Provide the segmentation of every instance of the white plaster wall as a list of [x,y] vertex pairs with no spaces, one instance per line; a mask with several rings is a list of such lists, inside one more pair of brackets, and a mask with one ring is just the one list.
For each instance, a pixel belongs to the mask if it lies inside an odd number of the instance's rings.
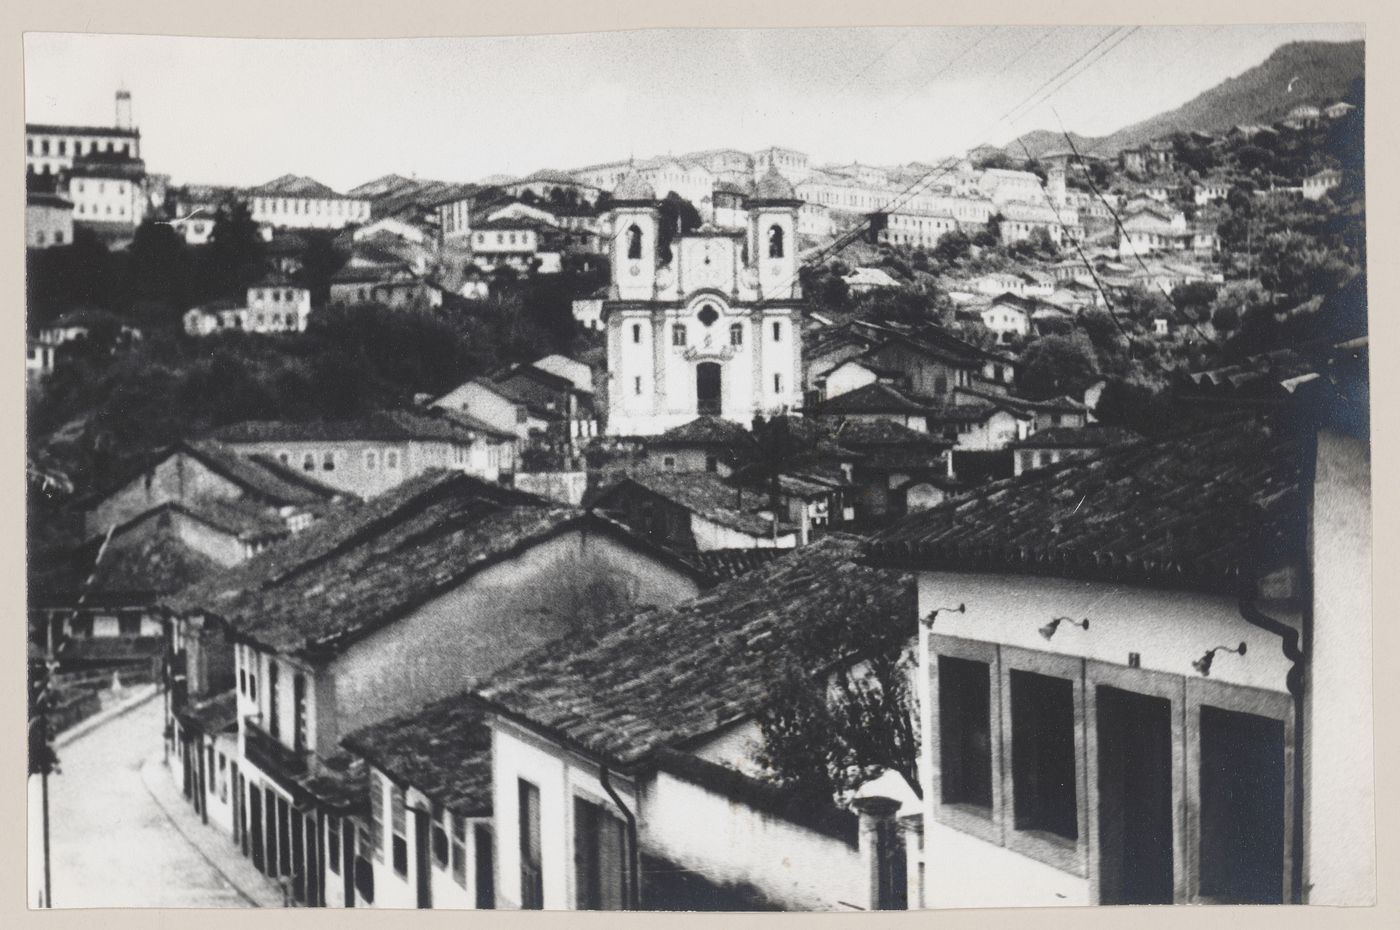
[[1372,687],[1373,667],[1371,592],[1371,547],[1370,454],[1364,443],[1324,431],[1318,438],[1317,476],[1313,502],[1314,630],[1305,732],[1308,763],[1304,838],[1306,903],[1326,905],[1369,905],[1376,900],[1376,861]]
[[[500,720],[492,722],[493,791],[493,820],[496,832],[497,908],[518,909],[521,901],[518,780],[525,779],[538,787],[540,800],[541,850],[544,909],[549,910],[572,909],[574,901],[573,818],[573,798],[578,795],[618,815],[617,809],[601,786],[596,767],[570,755]],[[614,776],[613,788],[634,813],[638,808],[635,790],[628,781]]]
[[315,732],[317,750],[328,755],[344,735],[392,715],[416,709],[428,701],[457,692],[529,650],[586,626],[601,611],[637,609],[642,605],[668,605],[699,593],[695,580],[600,533],[574,530],[547,540],[475,574],[464,583],[355,644],[334,660],[329,678],[334,688],[335,719],[324,719]]
[[[1246,656],[1217,655],[1209,678],[1214,681],[1286,693],[1284,681],[1290,663],[1282,654],[1278,637],[1249,624],[1239,616],[1237,601],[1230,597],[1083,581],[1012,575],[922,572],[918,582],[920,616],[937,607],[966,603],[966,614],[940,613],[934,628],[938,634],[1099,661],[1126,667],[1130,651],[1140,654],[1141,668],[1187,677],[1200,677],[1191,664],[1212,646],[1247,644]],[[1037,630],[1057,615],[1092,621],[1088,632],[1064,624],[1048,642]]]
[[[924,819],[925,830],[924,847],[925,876],[924,907],[931,909],[963,908],[1081,906],[1091,905],[1089,881],[952,828],[933,819],[930,805],[931,790],[926,784]],[[917,900],[916,889],[910,888],[910,900]]]
[[833,398],[873,383],[878,380],[877,376],[868,369],[858,363],[848,362],[837,367],[827,375],[826,386],[826,398]]
[[644,847],[680,865],[699,871],[716,883],[750,883],[775,902],[799,910],[848,910],[869,907],[868,878],[856,849],[840,841],[755,810],[743,804],[662,772],[645,785],[642,804]]
[[691,514],[691,531],[698,551],[708,551],[716,549],[743,548],[791,548],[796,546],[796,535],[790,532],[781,532],[775,537],[771,535],[755,536],[715,523],[697,514]]

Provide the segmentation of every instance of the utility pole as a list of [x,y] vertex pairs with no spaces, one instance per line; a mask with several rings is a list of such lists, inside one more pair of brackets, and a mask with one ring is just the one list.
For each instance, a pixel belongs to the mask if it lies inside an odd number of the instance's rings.
[[43,894],[40,907],[52,909],[49,798],[48,777],[57,760],[51,748],[48,720],[49,704],[52,700],[51,675],[56,663],[51,653],[39,667],[31,672],[34,676],[30,683],[30,704],[28,770],[30,775],[39,774],[41,778],[43,877]]

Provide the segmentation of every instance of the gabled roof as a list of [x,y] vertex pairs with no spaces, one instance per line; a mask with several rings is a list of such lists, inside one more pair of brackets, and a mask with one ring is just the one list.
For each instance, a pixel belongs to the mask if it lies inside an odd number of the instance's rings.
[[1055,427],[1036,431],[1025,438],[1008,443],[1008,447],[1022,449],[1096,449],[1138,438],[1136,434],[1128,430],[1110,426],[1090,424],[1083,427]]
[[835,533],[807,547],[793,551],[685,603],[629,615],[584,635],[551,643],[502,670],[475,693],[475,700],[490,710],[598,758],[629,767],[644,764],[659,751],[687,744],[763,710],[771,684],[790,667],[815,676],[857,656],[900,644],[914,632],[915,601],[909,577],[864,567],[855,562],[859,550],[856,538]]
[[1113,447],[1092,458],[1073,460],[987,485],[972,497],[941,505],[906,519],[871,539],[870,553],[877,564],[932,570],[1027,573],[1235,593],[1241,581],[1302,558],[1299,443],[1276,425],[1256,420],[1233,418],[1168,438]]
[[698,447],[733,449],[742,449],[754,445],[753,435],[741,425],[717,416],[698,416],[686,423],[668,430],[658,436],[647,440],[648,445],[659,448]]
[[310,177],[291,174],[286,174],[250,189],[248,193],[257,196],[279,196],[342,200],[351,199],[337,192],[328,186]]
[[352,733],[341,744],[398,783],[409,785],[456,814],[469,817],[490,816],[492,809],[491,735],[482,710],[457,695],[431,703],[417,711],[385,720]]
[[[714,523],[756,537],[771,536],[776,522],[762,512],[767,512],[769,500],[765,492],[726,483],[718,475],[706,472],[682,473],[640,471],[625,477],[601,493],[595,501],[594,508],[606,512],[606,503],[614,496],[624,492],[627,485],[634,485],[671,502]],[[776,525],[779,534],[794,532],[795,527],[779,519]]]
[[837,415],[894,413],[910,415],[923,415],[929,412],[925,406],[912,400],[897,388],[883,382],[875,381],[854,390],[840,394],[821,402],[815,412],[824,416]]
[[236,638],[277,652],[310,656],[332,655],[466,580],[469,576],[523,546],[559,531],[582,512],[528,495],[499,488],[457,472],[432,471],[390,490],[347,520],[324,520],[289,540],[171,600],[171,609],[208,611],[225,619]]
[[298,422],[294,421],[247,421],[217,429],[211,435],[220,442],[231,444],[368,441],[375,442],[401,442],[414,441],[471,444],[476,438],[461,420],[433,413],[405,410],[379,410],[353,419]]

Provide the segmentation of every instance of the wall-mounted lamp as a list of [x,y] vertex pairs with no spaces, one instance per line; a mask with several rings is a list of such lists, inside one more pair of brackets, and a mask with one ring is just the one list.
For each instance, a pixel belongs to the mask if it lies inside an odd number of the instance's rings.
[[956,608],[944,607],[934,609],[926,616],[921,620],[925,626],[931,627],[939,614],[943,612],[953,612],[962,614],[965,613],[965,603],[960,603]]
[[1203,676],[1209,676],[1215,654],[1219,652],[1235,653],[1242,656],[1246,655],[1246,643],[1242,642],[1236,647],[1218,646],[1210,649],[1198,660],[1193,661],[1192,666]]
[[1042,637],[1048,641],[1051,640],[1057,630],[1062,623],[1067,623],[1072,626],[1079,627],[1086,631],[1089,629],[1089,619],[1085,618],[1081,620],[1074,620],[1068,617],[1057,617],[1038,629]]

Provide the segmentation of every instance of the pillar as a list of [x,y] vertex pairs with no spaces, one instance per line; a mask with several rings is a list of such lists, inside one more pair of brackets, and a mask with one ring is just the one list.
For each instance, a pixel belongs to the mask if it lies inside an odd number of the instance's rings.
[[853,803],[859,815],[859,855],[869,880],[869,910],[907,910],[907,864],[904,846],[896,816],[902,803],[892,798],[873,796],[856,799]]

